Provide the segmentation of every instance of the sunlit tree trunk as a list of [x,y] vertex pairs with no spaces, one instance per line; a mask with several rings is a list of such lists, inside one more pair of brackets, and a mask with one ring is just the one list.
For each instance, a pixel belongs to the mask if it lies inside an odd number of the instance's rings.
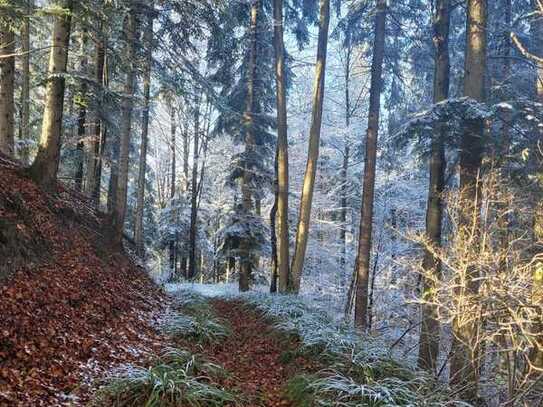
[[124,60],[127,66],[127,70],[124,88],[124,97],[121,110],[119,144],[118,175],[115,203],[113,210],[113,214],[112,225],[113,229],[112,242],[115,247],[122,247],[122,240],[127,203],[128,170],[129,152],[131,133],[131,124],[133,104],[133,98],[135,86],[135,53],[136,21],[135,10],[130,9],[125,17],[124,28],[125,41]]
[[19,128],[19,140],[23,143],[20,152],[20,157],[23,163],[27,164],[29,160],[29,149],[26,143],[30,136],[30,51],[30,16],[33,14],[34,4],[33,0],[26,0],[26,15],[23,20],[21,34],[21,50],[22,54],[21,58],[22,74],[21,101],[21,118]]
[[277,224],[275,229],[277,256],[273,264],[277,269],[271,273],[278,275],[278,285],[279,291],[284,293],[288,290],[289,280],[289,236],[288,213],[288,177],[288,151],[287,128],[287,109],[285,63],[285,54],[283,38],[283,0],[273,0],[274,38],[276,85],[277,115],[277,171],[276,213],[274,217]]
[[299,292],[309,235],[312,202],[319,152],[320,136],[322,117],[322,110],[324,95],[325,74],[328,38],[330,10],[330,5],[329,0],[320,0],[320,10],[317,55],[313,95],[313,103],[309,141],[308,157],[305,171],[295,243],[295,249],[291,269],[292,280],[290,289],[294,292]]
[[[460,220],[459,233],[471,234],[467,229],[478,228],[481,197],[479,177],[483,150],[484,122],[481,118],[465,121],[465,127],[461,142],[460,161],[460,191],[463,209]],[[487,11],[487,0],[468,0],[467,17],[467,41],[465,62],[464,95],[481,102],[485,100],[486,41]],[[456,318],[453,322],[453,330],[454,334],[450,376],[452,384],[460,387],[462,399],[474,402],[477,398],[478,379],[480,363],[479,364],[478,324],[474,322],[460,324],[460,319]],[[465,286],[459,289],[456,295],[464,297],[475,295],[480,287],[476,279],[478,273],[475,265],[468,269]],[[477,230],[474,237],[477,239]]]
[[[538,18],[534,19],[532,27],[535,35],[535,56],[539,58],[536,62],[536,77],[535,90],[537,102],[543,103],[543,3],[533,0],[531,1],[533,9],[541,13]],[[540,323],[534,327],[534,331],[539,333],[539,340],[537,340],[537,346],[532,348],[530,355],[530,360],[535,378],[543,372],[543,338],[540,336],[543,331],[543,322],[540,318]],[[543,267],[540,263],[536,268],[533,277],[533,290],[532,288],[534,303],[543,306]],[[534,240],[540,244],[543,240],[543,203],[540,199],[534,206]],[[543,140],[543,129],[538,125],[539,141]],[[543,162],[543,153],[539,150],[539,157],[540,163]],[[543,173],[543,169],[540,165],[540,173]]]
[[[257,23],[260,4],[259,0],[253,0],[251,4],[250,17],[250,51],[247,72],[247,88],[246,105],[243,117],[243,122],[245,134],[245,148],[246,156],[250,156],[255,148],[254,121],[254,91],[256,72],[257,32]],[[248,248],[248,242],[242,241],[240,244],[241,253],[240,264],[239,291],[245,291],[249,290],[250,281],[252,273],[254,260]],[[251,176],[247,167],[248,163],[245,163],[241,184],[242,204],[242,209],[244,214],[249,215],[253,209],[251,188],[250,185]]]
[[[425,250],[424,254],[423,267],[426,273],[431,273],[434,278],[426,278],[424,282],[423,295],[424,299],[430,302],[422,307],[420,342],[418,361],[418,366],[436,374],[436,366],[439,349],[440,327],[437,317],[435,306],[431,305],[435,290],[434,281],[441,277],[441,265],[439,260],[434,256],[430,250]],[[443,123],[435,124],[432,140],[431,154],[429,166],[430,177],[426,215],[426,234],[428,241],[434,248],[441,245],[442,216],[445,161],[443,137],[445,130]],[[449,86],[449,75],[450,67],[448,46],[450,21],[450,0],[437,0],[433,24],[434,28],[433,39],[435,50],[435,59],[433,93],[433,102],[438,103],[448,98]]]
[[14,117],[15,107],[14,102],[15,62],[14,54],[15,46],[14,48],[15,37],[9,21],[0,21],[0,152],[10,156],[15,156],[14,133]]
[[[80,91],[76,103],[78,107],[77,134],[77,157],[76,172],[74,177],[76,190],[82,191],[83,186],[84,164],[84,144],[87,108],[87,101],[86,99],[87,87],[84,81],[80,87]],[[81,33],[80,53],[81,51],[80,71],[84,76],[86,73],[88,63],[87,50],[87,46],[88,34],[85,28]]]
[[34,179],[46,189],[53,189],[55,184],[59,165],[62,127],[65,81],[63,74],[65,74],[67,65],[71,22],[71,15],[73,4],[73,0],[56,1],[57,6],[63,9],[65,13],[60,13],[55,17],[52,38],[52,46],[49,57],[48,80],[45,95],[45,107],[43,115],[42,128],[37,155],[30,169],[30,173]]
[[[150,96],[151,75],[153,48],[153,14],[149,13],[147,17],[147,24],[145,30],[143,39],[145,50],[145,56],[143,80],[143,106],[141,124],[142,129],[139,162],[137,199],[134,230],[137,254],[143,258],[145,254],[143,213],[144,213],[145,184],[147,160],[149,120]],[[152,1],[149,7],[153,7]]]
[[380,101],[382,86],[382,75],[385,41],[386,11],[386,0],[378,0],[375,21],[375,35],[371,71],[370,100],[368,120],[368,127],[366,135],[366,143],[362,201],[357,258],[355,266],[357,275],[356,279],[355,302],[355,325],[361,329],[366,329],[368,322],[368,293],[372,237],[374,194],[376,166],[377,142],[379,126],[380,106]]

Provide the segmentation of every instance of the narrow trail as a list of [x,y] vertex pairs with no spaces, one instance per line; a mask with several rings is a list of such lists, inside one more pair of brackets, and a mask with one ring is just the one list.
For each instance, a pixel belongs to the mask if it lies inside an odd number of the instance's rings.
[[221,346],[206,350],[209,356],[222,365],[232,375],[222,383],[226,388],[238,390],[243,395],[243,405],[256,407],[293,406],[283,395],[283,389],[288,380],[310,366],[309,362],[300,357],[287,363],[282,360],[282,355],[289,351],[294,351],[298,345],[296,341],[278,333],[260,316],[241,302],[237,301],[213,300],[212,304],[218,316],[228,322],[232,330],[232,334]]

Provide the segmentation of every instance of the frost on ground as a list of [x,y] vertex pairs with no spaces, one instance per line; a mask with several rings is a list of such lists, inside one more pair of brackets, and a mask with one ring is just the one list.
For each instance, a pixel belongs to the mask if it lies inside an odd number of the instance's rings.
[[323,367],[318,373],[293,377],[287,390],[291,396],[291,400],[301,403],[310,400],[318,405],[332,405],[355,406],[365,403],[384,405],[436,406],[457,405],[467,405],[457,401],[447,387],[440,384],[427,374],[414,368],[394,355],[383,338],[357,333],[351,325],[335,320],[315,297],[302,297],[290,295],[274,295],[256,291],[241,294],[232,286],[175,285],[169,287],[170,293],[179,298],[196,299],[202,296],[222,297],[227,300],[240,300],[252,306],[273,323],[274,329],[300,339],[300,352],[310,355],[319,360]]

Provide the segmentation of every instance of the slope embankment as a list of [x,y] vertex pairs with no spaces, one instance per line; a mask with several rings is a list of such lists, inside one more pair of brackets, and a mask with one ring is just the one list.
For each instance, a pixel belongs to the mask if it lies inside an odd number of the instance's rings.
[[[113,253],[103,246],[100,231],[101,219],[84,198],[60,185],[56,194],[46,194],[23,174],[17,164],[4,157],[0,157],[0,406],[76,405],[85,402],[85,384],[92,378],[101,375],[109,366],[144,358],[146,354],[162,346],[162,340],[153,327],[153,319],[167,300],[145,273],[124,254]],[[74,399],[73,393],[79,394],[79,399]]]

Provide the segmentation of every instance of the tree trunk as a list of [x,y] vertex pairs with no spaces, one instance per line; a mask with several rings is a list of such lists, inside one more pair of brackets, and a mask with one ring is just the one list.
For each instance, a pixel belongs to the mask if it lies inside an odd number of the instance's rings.
[[[437,317],[437,311],[435,306],[431,305],[435,292],[433,280],[441,277],[441,263],[427,248],[424,253],[423,267],[426,273],[431,273],[434,279],[428,278],[424,280],[423,298],[430,302],[422,307],[420,342],[418,361],[419,367],[437,374],[436,366],[439,349],[440,327]],[[431,154],[429,167],[430,175],[426,216],[426,234],[429,244],[435,247],[441,246],[441,237],[445,162],[443,138],[445,130],[444,125],[440,123],[435,126],[432,141]],[[450,0],[438,0],[436,7],[433,24],[434,28],[433,37],[433,42],[435,46],[435,58],[433,96],[433,104],[438,103],[448,98],[449,86],[449,73],[450,69],[448,43],[449,39],[450,15]]]
[[[459,233],[465,233],[469,228],[478,227],[479,222],[481,199],[479,177],[483,148],[484,124],[482,119],[467,120],[461,142],[460,161],[460,191],[463,209],[461,215],[459,227]],[[487,10],[487,0],[468,0],[467,19],[467,42],[465,62],[464,95],[481,102],[485,100],[486,40]],[[473,401],[477,400],[478,375],[479,369],[477,335],[478,325],[471,322],[460,326],[456,318],[453,322],[453,352],[451,360],[451,383],[461,389],[461,395],[464,400]],[[476,279],[477,271],[475,266],[469,268],[465,286],[457,295],[472,295],[477,293],[479,284]]]
[[58,14],[55,18],[52,37],[52,46],[49,57],[48,80],[46,89],[42,128],[37,155],[30,169],[30,174],[35,181],[47,189],[53,189],[55,184],[59,165],[60,153],[64,98],[65,80],[63,76],[66,72],[68,57],[71,21],[71,14],[73,6],[73,0],[65,0],[55,3],[67,12],[64,14]]
[[330,9],[330,4],[329,0],[320,0],[320,8],[318,42],[316,66],[313,96],[313,103],[309,143],[308,156],[304,178],[296,236],[295,249],[291,269],[292,280],[290,289],[294,292],[299,292],[308,241],[312,202],[319,151],[321,123],[322,121],[322,110],[324,94],[325,75]]
[[[341,206],[340,215],[341,227],[340,231],[341,249],[341,265],[343,266],[342,273],[346,264],[347,246],[346,240],[347,224],[347,209],[348,201],[347,197],[348,191],[348,169],[350,157],[350,146],[346,135],[344,139],[345,147],[344,145],[343,160],[341,174],[342,183],[341,190]],[[351,44],[348,44],[345,65],[345,124],[348,132],[349,131],[351,114],[350,97],[350,71],[352,47]]]
[[[77,135],[77,159],[76,172],[74,176],[76,190],[81,192],[83,187],[84,163],[84,143],[87,108],[86,92],[87,94],[87,87],[85,82],[83,82],[80,89],[80,94],[76,102],[78,106]],[[81,55],[80,70],[83,75],[86,75],[88,60],[86,51],[88,34],[85,28],[81,33]]]
[[124,98],[122,102],[121,123],[119,142],[119,150],[118,181],[116,191],[115,204],[113,208],[113,218],[112,226],[113,230],[112,241],[113,246],[117,248],[122,248],[122,240],[127,203],[128,170],[132,112],[133,106],[133,98],[135,86],[135,55],[136,21],[135,10],[131,9],[125,18],[124,27],[124,32],[126,43],[124,52],[127,69],[124,93]]
[[380,101],[382,85],[382,75],[385,41],[386,11],[386,0],[378,0],[375,21],[375,34],[371,72],[370,99],[368,122],[368,127],[366,135],[366,143],[362,201],[357,258],[355,267],[357,275],[355,301],[355,324],[358,328],[366,330],[368,322],[368,290],[372,237],[374,193],[376,168],[376,159],[380,109]]
[[21,34],[21,50],[23,55],[21,56],[22,74],[21,103],[21,117],[19,129],[19,139],[22,143],[20,151],[20,157],[23,163],[27,164],[29,160],[29,150],[27,142],[30,137],[30,52],[30,16],[33,14],[34,4],[33,0],[26,0],[26,15],[23,20],[23,24]]
[[[147,160],[149,117],[150,95],[151,76],[153,47],[153,24],[154,18],[151,12],[147,15],[147,24],[143,40],[146,53],[143,78],[143,92],[144,102],[142,114],[142,129],[139,164],[137,198],[134,233],[135,234],[136,250],[139,257],[145,257],[144,230],[143,217],[144,209],[145,187],[145,183]],[[152,2],[149,7],[154,6]]]
[[112,144],[110,162],[110,175],[108,187],[107,204],[107,212],[111,213],[115,210],[117,195],[117,191],[119,175],[119,164],[120,142],[120,138],[119,134],[113,134],[114,138],[113,137]]
[[[543,331],[543,324],[539,323],[534,325],[534,331],[539,334],[539,340],[537,340],[537,345],[532,348],[529,355],[533,377],[538,377],[543,369],[543,338],[540,336]],[[534,214],[534,240],[540,243],[543,241],[543,204],[540,200],[535,203],[533,210]],[[537,57],[543,58],[543,20],[540,15],[538,18],[534,19],[532,27],[535,35],[535,43],[536,45],[534,50]],[[534,302],[541,306],[543,299],[543,277],[541,273],[540,267],[536,267],[533,276],[533,286],[532,290]],[[543,104],[543,64],[540,59],[536,64],[536,80],[535,85],[536,101]],[[532,0],[532,7],[536,10],[543,11],[536,1]],[[543,140],[543,129],[538,125],[539,140]],[[540,150],[540,160],[542,159]]]
[[288,159],[287,118],[286,79],[285,74],[285,54],[283,38],[283,0],[273,0],[274,38],[276,85],[277,117],[277,143],[276,172],[277,176],[276,207],[277,216],[274,215],[277,224],[274,231],[276,243],[276,257],[272,263],[276,269],[272,271],[272,275],[278,276],[279,283],[278,287],[280,292],[284,293],[288,291],[290,277],[289,264],[289,236],[288,213],[288,192],[289,188]]
[[[89,167],[87,173],[87,192],[91,197],[96,207],[99,207],[102,169],[102,164],[106,137],[107,135],[105,124],[101,120],[100,115],[97,111],[95,114],[93,130],[94,134],[90,142],[90,152]],[[104,39],[100,37],[96,38],[95,59],[95,79],[96,83],[105,87],[107,85],[106,64],[106,57]],[[99,28],[102,29],[102,23]]]
[[277,241],[277,236],[276,232],[277,228],[276,223],[276,219],[279,195],[278,192],[278,148],[276,148],[274,167],[275,176],[274,183],[274,202],[272,207],[270,211],[270,220],[271,234],[270,238],[271,246],[271,272],[270,293],[276,293],[278,288],[278,264]]
[[[250,17],[250,42],[249,59],[247,71],[247,88],[246,105],[243,117],[243,123],[245,134],[245,151],[246,157],[250,157],[255,148],[254,121],[254,106],[256,70],[257,50],[257,27],[258,15],[260,4],[260,0],[253,0],[251,4]],[[239,291],[248,291],[249,289],[254,260],[251,255],[248,245],[249,242],[243,241],[239,244],[241,250],[240,263]],[[249,215],[253,209],[251,188],[250,187],[251,175],[247,167],[248,163],[246,161],[241,182],[242,206],[242,210],[245,215]]]
[[[174,206],[174,202],[176,190],[175,186],[176,184],[176,110],[174,104],[175,101],[173,96],[170,101],[171,104],[170,109],[171,131],[170,147],[171,153],[171,168],[170,191],[170,206],[172,214],[172,221],[175,227],[176,217]],[[169,248],[170,254],[170,270],[172,279],[176,274],[176,248],[177,232],[174,232],[174,236],[170,236]]]
[[193,142],[193,161],[191,185],[191,212],[189,236],[189,253],[188,278],[191,279],[195,276],[196,271],[197,225],[197,213],[198,209],[197,205],[198,191],[198,171],[199,153],[200,119],[200,94],[197,98],[195,105],[194,137]]
[[15,153],[14,134],[14,114],[15,110],[14,99],[15,65],[14,48],[15,37],[8,21],[1,22],[0,33],[0,152],[14,158]]

